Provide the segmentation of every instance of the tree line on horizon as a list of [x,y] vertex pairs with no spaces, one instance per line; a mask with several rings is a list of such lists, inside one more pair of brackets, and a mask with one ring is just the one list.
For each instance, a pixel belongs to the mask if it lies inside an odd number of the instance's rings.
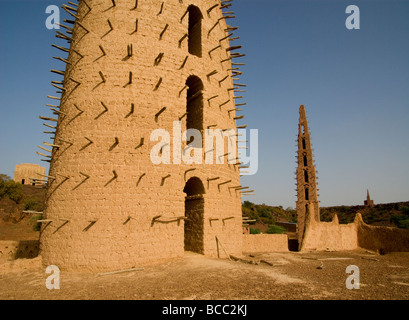
[[[357,213],[361,213],[364,222],[371,225],[395,227],[405,229],[409,229],[409,202],[399,202],[397,203],[379,204],[371,207],[362,205],[360,206],[344,206],[324,207],[320,208],[321,221],[326,222],[331,222],[336,213],[340,224],[345,224],[353,222]],[[281,206],[272,206],[264,204],[256,204],[245,200],[242,204],[242,212],[243,216],[247,217],[251,220],[256,220],[255,224],[259,223],[267,225],[274,225],[279,221],[293,223],[297,223],[297,218],[296,209],[289,207],[285,209]]]

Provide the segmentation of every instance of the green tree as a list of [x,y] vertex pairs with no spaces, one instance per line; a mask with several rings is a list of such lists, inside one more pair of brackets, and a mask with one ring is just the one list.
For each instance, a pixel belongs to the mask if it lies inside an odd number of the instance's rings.
[[253,207],[254,205],[252,202],[248,201],[244,201],[243,206],[244,207],[249,209]]
[[0,172],[0,181],[10,181],[11,179],[8,175],[4,174],[1,174]]
[[19,203],[23,195],[23,188],[21,184],[17,183],[12,180],[10,180],[8,176],[2,174],[0,178],[0,199],[4,198],[8,198],[12,200],[17,203]]
[[257,206],[257,210],[260,218],[264,223],[269,224],[273,224],[274,222],[272,214],[270,210],[265,206]]

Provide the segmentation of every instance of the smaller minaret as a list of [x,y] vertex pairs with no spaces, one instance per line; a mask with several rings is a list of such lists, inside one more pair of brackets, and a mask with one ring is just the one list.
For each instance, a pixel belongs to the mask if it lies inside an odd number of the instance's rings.
[[366,206],[373,207],[374,205],[373,199],[372,201],[370,198],[369,191],[367,188],[367,200],[364,201],[364,205]]
[[299,120],[298,145],[297,161],[298,165],[296,173],[297,185],[297,200],[296,207],[298,226],[298,235],[299,247],[301,247],[305,227],[306,215],[309,211],[309,207],[313,206],[314,217],[310,217],[320,222],[319,204],[318,199],[316,177],[316,172],[314,164],[307,119],[304,105],[301,105],[299,110],[300,116]]

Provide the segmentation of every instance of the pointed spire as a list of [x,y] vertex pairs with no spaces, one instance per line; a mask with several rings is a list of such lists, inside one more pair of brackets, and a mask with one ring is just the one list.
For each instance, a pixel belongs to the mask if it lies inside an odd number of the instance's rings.
[[367,190],[367,198],[364,202],[364,205],[372,207],[374,204],[373,200],[370,199],[370,196],[368,188]]
[[313,160],[313,153],[312,153],[310,137],[308,130],[308,124],[304,105],[300,105],[299,112],[300,115],[299,120],[298,142],[297,163],[298,165],[296,173],[297,187],[297,201],[296,206],[298,225],[298,238],[300,249],[303,237],[306,223],[308,223],[307,218],[309,210],[312,212],[310,219],[316,221],[320,221],[319,205],[317,189],[316,175],[316,171]]
[[308,134],[308,123],[306,115],[305,106],[303,105],[301,105],[299,109],[300,118],[299,119],[299,135],[303,135]]

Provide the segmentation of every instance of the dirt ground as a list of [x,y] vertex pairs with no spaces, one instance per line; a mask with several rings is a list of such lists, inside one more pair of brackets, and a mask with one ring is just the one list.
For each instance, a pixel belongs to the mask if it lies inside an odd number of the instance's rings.
[[35,215],[28,215],[20,220],[18,224],[11,221],[5,221],[0,218],[0,240],[13,240],[17,241],[32,240],[39,240],[39,232],[34,232],[33,229],[35,224],[39,217]]
[[[409,300],[409,253],[395,253],[380,255],[363,250],[347,252],[271,253],[243,256],[245,261],[230,261],[226,259],[215,259],[188,252],[181,258],[172,260],[158,265],[144,266],[142,270],[106,275],[60,271],[60,289],[47,290],[45,283],[48,276],[41,264],[41,258],[21,259],[0,263],[0,300],[88,300],[212,300],[379,300]],[[350,264],[359,267],[360,289],[346,289],[346,280],[351,275],[346,273],[346,269]]]

